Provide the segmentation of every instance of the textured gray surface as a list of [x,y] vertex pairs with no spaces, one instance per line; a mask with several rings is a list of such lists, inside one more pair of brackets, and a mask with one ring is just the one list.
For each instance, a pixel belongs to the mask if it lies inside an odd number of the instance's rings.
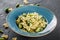
[[[60,40],[60,25],[59,24],[60,24],[60,10],[59,9],[60,9],[60,0],[43,0],[40,2],[40,0],[34,0],[32,1],[32,0],[29,0],[30,1],[30,3],[37,3],[40,4],[40,5],[48,8],[53,11],[56,16],[58,20],[58,22],[57,25],[54,31],[47,35],[42,37],[37,37],[37,38],[29,38],[29,37],[24,37],[13,32],[10,28],[6,29],[2,25],[4,22],[7,22],[5,21],[6,19],[5,19],[7,14],[4,11],[4,10],[6,7],[12,7],[12,8],[15,8],[16,3],[20,3],[20,4],[23,4],[23,2],[22,2],[23,0],[0,0],[0,29],[2,29],[4,31],[4,34],[8,34],[9,36],[8,40],[11,40],[12,37],[18,37],[18,40]],[[0,36],[1,36],[1,33]],[[40,2],[40,3],[39,2]]]

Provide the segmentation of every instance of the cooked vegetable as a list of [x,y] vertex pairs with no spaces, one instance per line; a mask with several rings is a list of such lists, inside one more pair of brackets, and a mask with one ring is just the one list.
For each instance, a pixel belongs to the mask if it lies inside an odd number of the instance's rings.
[[17,37],[13,37],[15,38],[12,38],[12,40],[17,40]]
[[3,30],[0,30],[0,33],[3,33]]
[[21,24],[19,24],[19,28],[23,28],[23,25]]
[[5,11],[7,13],[11,12],[13,9],[11,8],[6,8]]
[[6,40],[4,38],[0,38],[0,40]]
[[36,32],[43,31],[43,28],[39,28],[39,26],[36,30]]
[[[42,15],[39,15],[38,13],[35,12],[34,13],[27,13],[28,14],[24,13],[18,17],[18,19],[16,20],[17,25],[20,29],[27,31],[27,32],[40,32],[40,31],[43,31],[47,24],[47,23],[46,19]],[[17,21],[17,20],[19,20]]]
[[6,39],[8,39],[8,35],[4,34],[0,37],[2,37]]
[[38,28],[37,27],[36,32],[39,32],[40,30],[40,28]]
[[6,28],[8,28],[8,24],[6,23],[5,23],[2,25]]

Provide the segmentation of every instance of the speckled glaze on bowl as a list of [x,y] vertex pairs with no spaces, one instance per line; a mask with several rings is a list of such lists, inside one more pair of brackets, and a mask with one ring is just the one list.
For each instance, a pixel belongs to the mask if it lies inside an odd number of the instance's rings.
[[[11,12],[7,15],[6,20],[9,26],[12,30],[18,34],[29,37],[38,37],[43,36],[48,34],[53,30],[55,29],[57,22],[56,16],[55,16],[53,12],[48,9],[44,7],[39,6],[41,7],[35,6],[22,6],[24,7],[17,8]],[[25,32],[18,28],[16,24],[16,19],[19,18],[17,17],[23,13],[28,13],[29,12],[36,12],[42,15],[47,19],[48,23],[47,27],[42,31],[37,33],[31,33]]]

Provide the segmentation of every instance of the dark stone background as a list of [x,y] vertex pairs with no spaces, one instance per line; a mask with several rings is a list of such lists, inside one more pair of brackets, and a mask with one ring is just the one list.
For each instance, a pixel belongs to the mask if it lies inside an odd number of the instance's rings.
[[[6,7],[10,7],[15,8],[16,3],[18,3],[23,4],[23,0],[0,0],[0,30],[1,28],[4,32],[4,34],[8,34],[9,36],[8,40],[11,40],[12,37],[18,37],[18,40],[60,40],[60,24],[59,26],[60,22],[60,9],[59,11],[60,7],[60,0],[40,0],[42,1],[38,0],[29,0],[30,3],[36,3],[40,4],[40,5],[48,8],[52,11],[53,11],[56,16],[58,20],[57,19],[58,22],[56,27],[54,31],[47,35],[46,36],[34,38],[24,37],[13,32],[10,28],[6,29],[4,28],[2,24],[6,22],[5,19],[7,14],[4,12],[4,10]],[[1,37],[1,33],[0,35]]]

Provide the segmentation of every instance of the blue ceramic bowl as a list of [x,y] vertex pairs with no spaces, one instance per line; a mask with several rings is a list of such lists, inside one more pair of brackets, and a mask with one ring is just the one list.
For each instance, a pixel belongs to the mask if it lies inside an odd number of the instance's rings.
[[[41,7],[35,6],[22,6],[24,7],[17,8],[8,14],[6,18],[8,24],[11,29],[18,34],[25,36],[32,37],[36,37],[43,36],[49,33],[56,27],[57,21],[56,17],[55,16],[52,11],[51,11],[48,9],[44,7],[39,6]],[[28,12],[32,13],[30,12],[36,12],[42,15],[47,19],[48,23],[47,27],[41,32],[35,33],[31,33],[25,32],[18,28],[18,26],[16,24],[16,20],[20,14],[21,16],[23,12],[24,13],[28,13]]]

